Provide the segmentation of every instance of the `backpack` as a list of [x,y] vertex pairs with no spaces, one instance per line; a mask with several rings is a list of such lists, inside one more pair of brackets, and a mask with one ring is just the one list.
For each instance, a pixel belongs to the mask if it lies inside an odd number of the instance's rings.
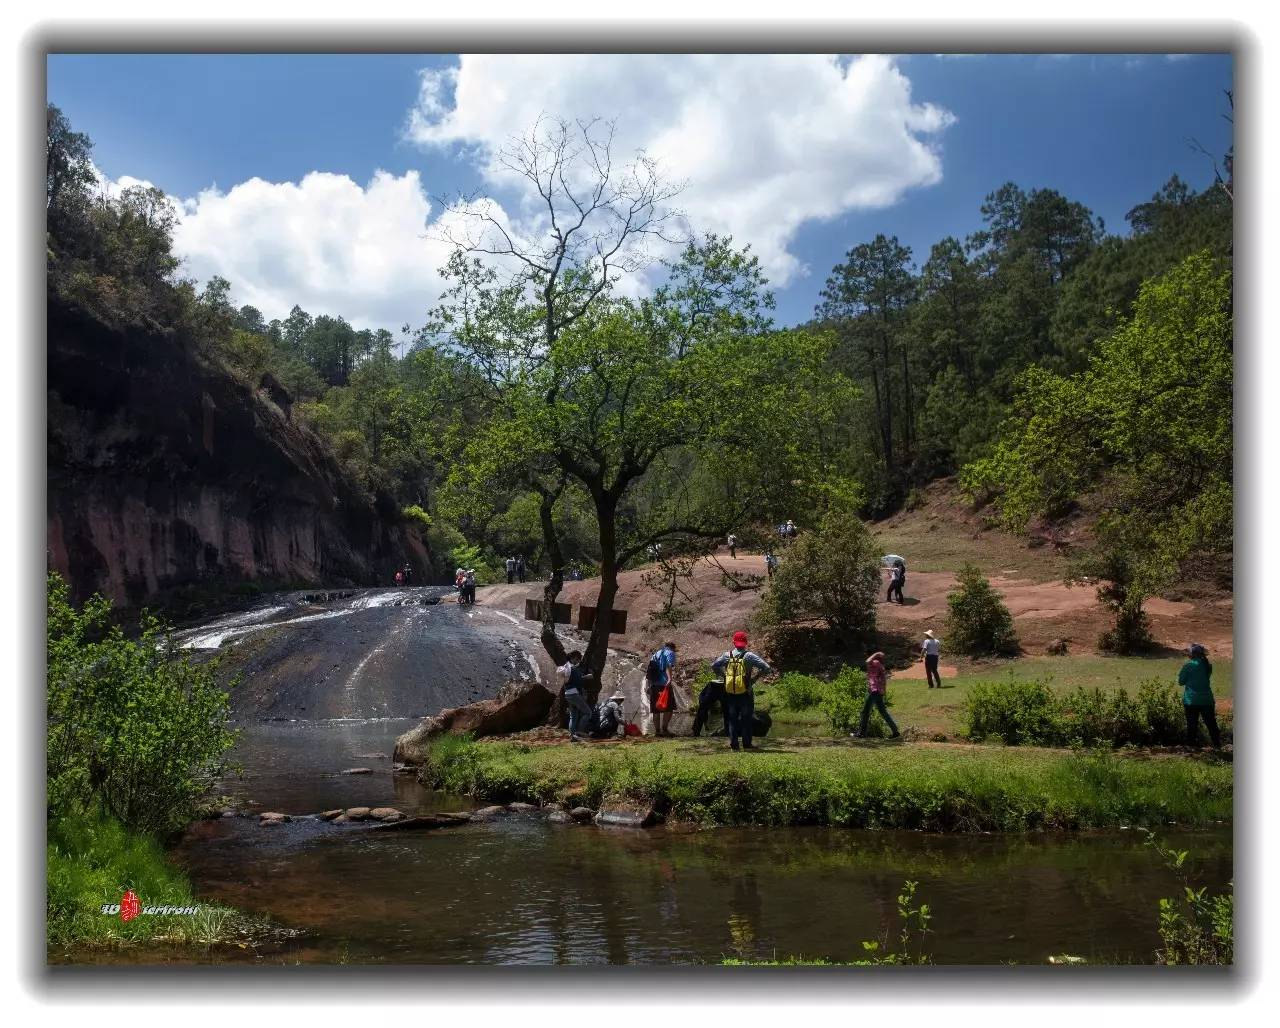
[[646,680],[652,683],[662,682],[665,676],[660,659],[661,650],[650,657],[645,673]]
[[748,669],[743,655],[738,655],[730,651],[729,659],[724,669],[724,686],[726,694],[735,695],[742,695],[748,691]]

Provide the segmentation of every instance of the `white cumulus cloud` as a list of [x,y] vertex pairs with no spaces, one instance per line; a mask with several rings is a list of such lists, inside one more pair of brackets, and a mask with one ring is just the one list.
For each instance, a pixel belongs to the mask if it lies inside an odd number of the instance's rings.
[[284,317],[295,303],[313,314],[341,315],[358,327],[385,327],[396,331],[404,323],[419,325],[441,290],[437,269],[444,263],[449,248],[426,228],[432,208],[416,170],[398,176],[379,170],[364,187],[345,175],[312,171],[299,182],[271,183],[255,177],[224,192],[212,187],[182,202],[184,213],[174,235],[175,250],[186,259],[185,272],[203,282],[216,273],[230,280],[236,303],[254,305],[268,317]]
[[512,137],[526,133],[542,114],[569,119],[615,119],[614,157],[627,158],[640,149],[659,161],[669,179],[688,183],[676,201],[698,231],[731,234],[739,244],[750,243],[775,285],[784,286],[806,270],[791,245],[804,222],[896,203],[907,190],[937,183],[943,174],[936,136],[955,120],[945,108],[912,100],[911,83],[891,57],[874,55],[844,59],[820,55],[464,55],[455,67],[422,71],[419,101],[406,117],[406,137],[431,149],[459,147],[476,162],[488,186],[502,197],[511,184],[493,158]]

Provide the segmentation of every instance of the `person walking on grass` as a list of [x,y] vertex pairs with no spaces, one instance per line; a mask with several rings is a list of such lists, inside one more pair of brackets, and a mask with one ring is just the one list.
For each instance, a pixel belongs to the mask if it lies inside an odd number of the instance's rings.
[[1179,671],[1178,682],[1184,689],[1183,702],[1187,728],[1187,745],[1199,748],[1198,721],[1204,720],[1214,749],[1221,747],[1220,734],[1215,711],[1215,702],[1211,686],[1212,666],[1208,658],[1205,646],[1192,642],[1187,651],[1189,658]]
[[565,679],[563,694],[568,713],[568,727],[571,741],[579,741],[578,729],[583,723],[584,718],[589,720],[591,716],[591,708],[586,698],[585,685],[590,675],[581,668],[582,653],[576,649],[568,654],[568,662],[556,669]]
[[652,655],[647,666],[644,689],[654,721],[654,736],[671,736],[669,725],[676,706],[675,690],[672,673],[677,657],[675,643],[668,642]]
[[928,688],[942,688],[939,670],[940,640],[937,639],[932,630],[926,630],[924,639],[921,645],[921,651],[924,659]]
[[754,749],[752,742],[754,709],[753,687],[757,672],[763,675],[771,674],[773,670],[761,657],[748,649],[748,636],[743,630],[733,635],[733,646],[712,663],[712,670],[721,676],[724,683],[723,703],[727,721],[731,750]]
[[884,654],[878,650],[869,657],[866,666],[868,685],[868,691],[861,715],[859,731],[851,734],[857,738],[864,738],[867,731],[870,713],[873,707],[879,712],[891,730],[891,739],[899,738],[900,734],[897,726],[887,709],[885,701],[886,683],[888,674],[883,662]]

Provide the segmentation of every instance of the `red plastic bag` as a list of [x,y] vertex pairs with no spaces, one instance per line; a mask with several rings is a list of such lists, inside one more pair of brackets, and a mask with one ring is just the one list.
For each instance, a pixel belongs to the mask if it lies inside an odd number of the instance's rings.
[[659,712],[665,712],[670,709],[672,698],[670,685],[664,685],[657,697],[654,703],[654,709]]
[[643,735],[641,728],[633,722],[627,722],[624,728],[624,735],[631,737],[637,737]]

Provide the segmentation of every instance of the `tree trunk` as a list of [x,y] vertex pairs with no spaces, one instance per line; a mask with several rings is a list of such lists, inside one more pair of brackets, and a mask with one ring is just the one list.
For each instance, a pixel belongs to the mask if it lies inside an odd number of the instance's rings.
[[611,626],[611,612],[618,587],[618,575],[616,531],[616,500],[608,493],[600,492],[595,498],[601,556],[601,581],[596,603],[597,614],[583,662],[591,677],[587,685],[588,699],[594,705],[602,687],[604,671],[608,656],[609,630]]
[[[541,496],[540,509],[540,518],[545,548],[551,563],[549,579],[543,591],[541,641],[544,649],[558,668],[567,661],[567,654],[555,630],[554,605],[563,585],[563,558],[553,518],[553,507],[560,493],[538,488]],[[567,724],[567,712],[562,695],[553,683],[552,691],[556,693],[547,721],[548,725],[563,727]]]

